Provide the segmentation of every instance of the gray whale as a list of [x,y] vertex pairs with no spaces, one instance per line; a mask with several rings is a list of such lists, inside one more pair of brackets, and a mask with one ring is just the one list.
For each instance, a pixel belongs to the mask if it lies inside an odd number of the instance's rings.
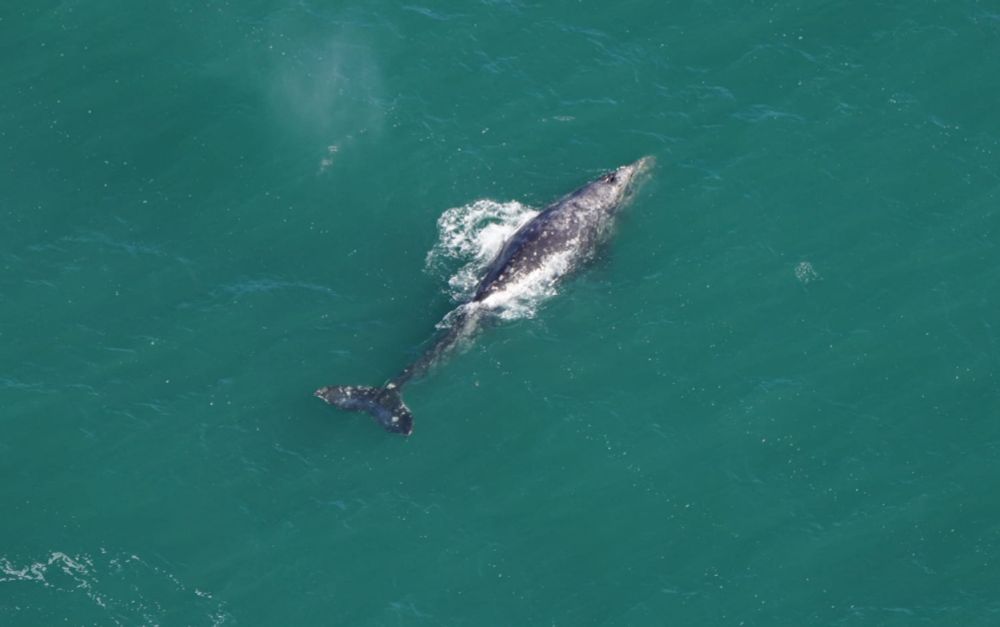
[[511,236],[487,268],[470,300],[460,305],[445,317],[440,337],[415,361],[381,387],[349,386],[329,386],[318,389],[313,395],[341,409],[367,412],[388,431],[408,435],[413,432],[413,415],[401,398],[401,391],[407,382],[423,375],[458,345],[472,336],[485,316],[526,281],[544,274],[543,281],[556,282],[588,260],[608,237],[616,215],[636,189],[643,176],[653,165],[653,157],[645,157],[635,162],[615,169],[552,203]]

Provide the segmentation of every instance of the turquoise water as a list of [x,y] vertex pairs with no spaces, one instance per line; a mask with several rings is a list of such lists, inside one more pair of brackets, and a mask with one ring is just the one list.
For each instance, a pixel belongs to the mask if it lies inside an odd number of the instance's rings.
[[[1000,197],[1000,7],[991,2],[546,2],[255,2],[36,2],[0,8],[0,506],[0,623],[7,625],[1000,625],[1000,502],[996,497],[1000,441],[998,201]],[[406,393],[417,423],[410,439],[388,435],[363,416],[340,413],[309,396],[321,384],[379,384],[416,356],[452,303],[447,282],[458,266],[428,264],[442,213],[486,199],[539,207],[606,170],[650,153],[659,163],[605,253],[529,316],[502,323]]]

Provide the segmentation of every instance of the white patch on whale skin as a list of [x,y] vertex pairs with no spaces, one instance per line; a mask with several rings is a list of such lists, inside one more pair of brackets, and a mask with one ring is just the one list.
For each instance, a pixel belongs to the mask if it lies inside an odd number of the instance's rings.
[[572,269],[578,252],[573,242],[569,242],[564,251],[549,255],[543,265],[505,284],[503,289],[492,293],[481,301],[481,305],[490,310],[502,319],[509,320],[534,317],[540,304],[557,293],[556,286],[558,280]]

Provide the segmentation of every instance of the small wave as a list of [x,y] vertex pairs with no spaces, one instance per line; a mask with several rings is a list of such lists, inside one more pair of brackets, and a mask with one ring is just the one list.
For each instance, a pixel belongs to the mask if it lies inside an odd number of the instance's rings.
[[0,389],[9,388],[7,389],[30,390],[35,390],[40,391],[44,389],[43,383],[27,383],[14,378],[0,377]]
[[736,118],[751,123],[758,123],[775,120],[792,120],[798,122],[802,122],[806,120],[798,114],[775,109],[763,104],[757,104],[731,115]]
[[108,249],[122,251],[134,256],[141,255],[168,256],[160,247],[135,241],[117,240],[106,234],[94,231],[85,231],[78,235],[63,237],[61,241],[82,244],[91,244]]
[[437,21],[448,21],[462,16],[459,14],[449,14],[433,10],[425,7],[413,5],[404,5],[401,9],[408,11],[414,12]]
[[291,281],[266,278],[245,279],[233,284],[229,284],[223,287],[226,292],[241,296],[251,294],[272,292],[277,290],[294,289],[301,289],[325,294],[331,296],[338,296],[337,292],[325,286],[301,281]]
[[[202,617],[201,624],[222,625],[230,618],[224,604],[214,599],[211,593],[184,584],[175,575],[132,554],[113,554],[102,548],[98,554],[69,554],[54,550],[40,560],[16,561],[0,554],[0,585],[15,582],[31,582],[44,588],[71,595],[83,595],[103,611],[109,625],[160,624],[162,617],[181,606],[197,608]],[[20,606],[19,610],[27,616],[34,608]],[[66,621],[75,619],[67,616]]]

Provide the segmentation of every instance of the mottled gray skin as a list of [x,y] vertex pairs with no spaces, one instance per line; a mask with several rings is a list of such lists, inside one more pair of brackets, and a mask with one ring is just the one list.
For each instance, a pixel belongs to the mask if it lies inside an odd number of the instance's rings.
[[417,360],[380,388],[357,386],[328,386],[315,391],[315,395],[331,404],[346,410],[367,412],[388,431],[408,435],[412,432],[413,416],[400,397],[401,388],[412,379],[422,376],[464,339],[471,337],[488,308],[473,306],[503,292],[528,274],[546,265],[556,255],[566,255],[569,262],[565,264],[563,274],[568,273],[592,256],[601,243],[607,239],[616,214],[632,193],[641,177],[654,163],[650,156],[610,172],[553,203],[517,231],[505,244],[494,260],[490,263],[471,300],[461,305],[445,319],[448,324],[439,339]]
[[491,262],[475,293],[473,301],[480,301],[516,282],[525,275],[541,267],[555,255],[569,253],[572,261],[567,268],[571,270],[590,257],[607,237],[615,215],[635,188],[636,177],[649,170],[653,158],[647,157],[632,164],[626,165],[606,174],[548,206],[544,211],[521,227],[506,243],[496,258]]

